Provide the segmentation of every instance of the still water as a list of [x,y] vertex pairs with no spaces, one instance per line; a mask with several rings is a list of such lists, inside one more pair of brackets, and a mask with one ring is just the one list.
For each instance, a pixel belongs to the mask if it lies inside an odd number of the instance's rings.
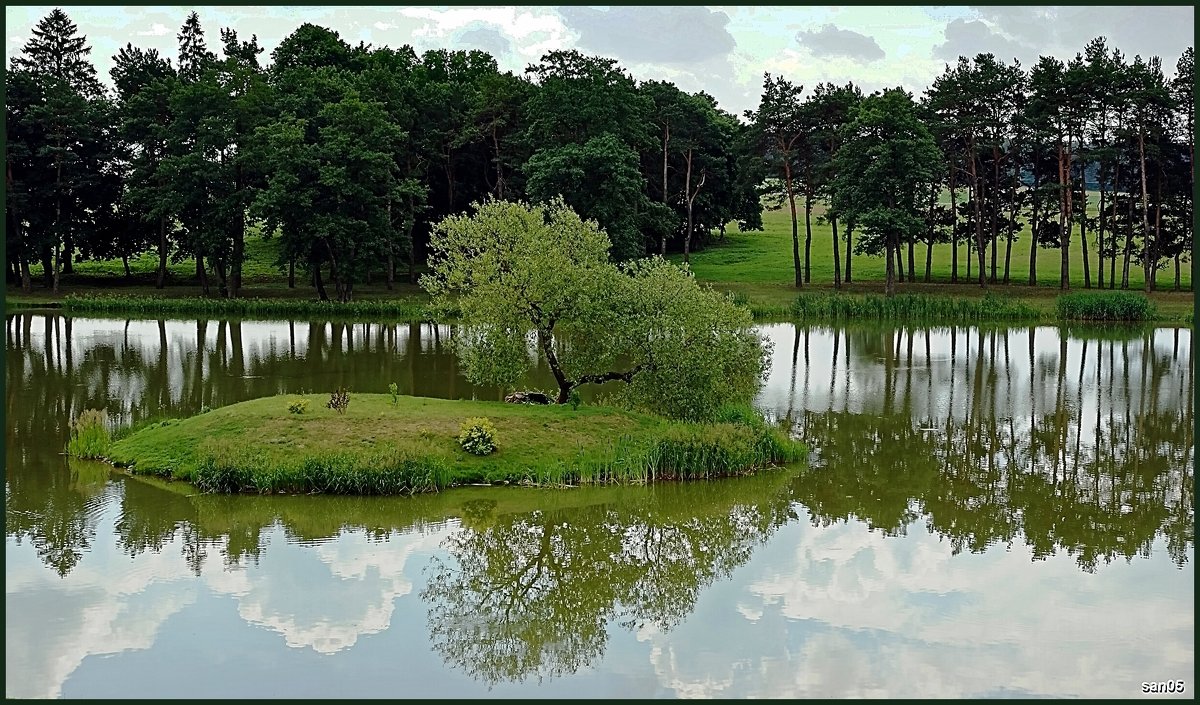
[[[69,420],[82,409],[102,407],[122,422],[184,414],[271,394],[334,389],[381,392],[394,380],[405,394],[496,399],[501,392],[467,384],[447,346],[449,326],[76,318],[15,312],[6,317],[6,697],[838,697],[1141,696],[1141,682],[1184,680],[1186,698],[1194,690],[1194,361],[1190,329],[924,328],[761,326],[773,346],[772,370],[756,405],[790,422],[813,450],[809,463],[751,477],[701,483],[557,490],[466,488],[416,498],[205,496],[180,485],[137,479],[62,455]],[[529,383],[547,385],[548,370],[533,370]]]

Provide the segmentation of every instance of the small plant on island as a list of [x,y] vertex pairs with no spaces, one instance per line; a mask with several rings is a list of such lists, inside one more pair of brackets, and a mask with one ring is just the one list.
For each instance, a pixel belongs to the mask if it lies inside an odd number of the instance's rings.
[[391,396],[393,407],[397,406],[399,401],[398,396],[399,388],[397,383],[393,382],[388,385],[388,389]]
[[350,399],[348,390],[343,386],[332,392],[327,407],[334,410],[340,414],[344,414],[348,407]]
[[99,459],[104,457],[107,453],[112,440],[107,421],[107,413],[103,410],[89,409],[82,412],[72,424],[67,450],[68,454],[73,457],[85,459]]
[[308,407],[309,401],[306,399],[295,399],[288,402],[288,409],[291,414],[302,414],[306,412]]
[[489,455],[496,450],[496,430],[487,417],[469,418],[463,422],[458,437],[458,441],[461,447],[469,453],[479,456]]

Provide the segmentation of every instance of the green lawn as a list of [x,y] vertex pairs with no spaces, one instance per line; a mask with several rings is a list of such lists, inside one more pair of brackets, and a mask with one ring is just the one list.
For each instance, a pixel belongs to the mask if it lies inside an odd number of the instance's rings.
[[[786,209],[764,211],[764,231],[740,232],[734,225],[724,239],[690,256],[690,265],[699,280],[710,282],[717,288],[743,294],[753,304],[763,307],[788,307],[798,294],[794,281],[790,215]],[[1059,293],[1060,252],[1055,249],[1038,250],[1038,287],[1028,286],[1030,237],[1027,227],[1013,243],[1009,285],[989,285],[993,293],[1019,298],[1043,311],[1051,311]],[[976,262],[972,262],[972,280],[966,279],[968,248],[959,245],[959,284],[950,285],[952,248],[949,244],[934,246],[931,271],[933,283],[923,283],[926,250],[922,244],[914,251],[919,280],[896,285],[899,292],[979,297],[984,293],[976,284]],[[816,222],[822,208],[813,208],[811,283],[805,286],[803,292],[830,292],[833,287],[832,226]],[[1191,263],[1182,264],[1181,283],[1185,291],[1173,292],[1173,268],[1159,272],[1159,290],[1151,296],[1165,318],[1180,318],[1191,313],[1195,305],[1191,287]],[[852,256],[852,282],[843,289],[856,293],[882,293],[886,274],[884,257]],[[1071,289],[1083,290],[1083,261],[1077,238],[1072,247]],[[1130,263],[1130,289],[1141,290],[1143,283],[1142,271],[1135,261]],[[1003,277],[1004,245],[1002,241],[998,259],[998,274]],[[800,233],[802,265],[805,230],[801,211]],[[1093,283],[1095,287],[1095,251],[1091,251]],[[844,229],[839,249],[845,258]],[[682,262],[682,255],[671,255],[671,260]],[[990,251],[987,262],[990,275]]]
[[[116,464],[130,467],[136,473],[189,481],[209,490],[365,493],[424,490],[475,482],[570,484],[577,482],[640,481],[673,477],[707,477],[745,472],[768,463],[798,459],[804,451],[777,429],[761,422],[687,423],[607,407],[556,405],[544,406],[400,396],[395,401],[387,394],[353,394],[344,414],[327,408],[328,395],[283,395],[242,402],[184,419],[152,423],[112,443],[105,456]],[[482,457],[466,453],[455,440],[465,419],[473,417],[488,417],[495,429],[496,452]],[[302,399],[308,402],[304,413],[291,413],[289,403]]]

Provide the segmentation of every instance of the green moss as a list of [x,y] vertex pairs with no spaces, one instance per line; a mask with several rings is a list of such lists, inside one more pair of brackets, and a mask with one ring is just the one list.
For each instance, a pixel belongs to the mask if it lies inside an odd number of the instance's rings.
[[[268,397],[236,404],[189,418],[150,424],[113,442],[107,457],[135,473],[188,481],[209,492],[317,492],[343,494],[400,494],[435,491],[452,485],[495,482],[552,485],[701,478],[745,473],[767,465],[801,459],[804,449],[755,413],[742,412],[715,424],[691,424],[605,407],[536,406],[399,396],[394,404],[390,394],[356,394],[345,414],[338,414],[321,404],[321,395],[310,395],[310,412],[300,415],[287,411],[295,396]],[[475,456],[463,451],[456,437],[467,418],[487,416],[503,442],[492,455]]]

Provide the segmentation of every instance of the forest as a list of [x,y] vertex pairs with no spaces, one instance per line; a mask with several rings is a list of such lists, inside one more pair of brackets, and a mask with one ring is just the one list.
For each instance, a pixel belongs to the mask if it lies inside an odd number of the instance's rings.
[[[1193,248],[1194,51],[1188,48],[1172,71],[1156,57],[1127,57],[1098,36],[1069,61],[1045,56],[1029,68],[988,54],[958,58],[918,96],[898,88],[867,94],[854,84],[805,86],[766,73],[758,109],[735,116],[705,92],[687,93],[668,81],[634,79],[613,59],[570,51],[550,51],[521,75],[503,71],[486,51],[351,45],[330,29],[303,23],[267,56],[257,39],[224,27],[212,38],[193,11],[181,25],[176,58],[127,43],[114,58],[110,86],[98,78],[87,39],[62,10],[43,17],[6,72],[6,275],[9,285],[58,291],[61,276],[86,260],[129,260],[150,251],[158,258],[156,287],[167,285],[168,262],[191,262],[206,296],[241,296],[247,237],[259,233],[278,242],[276,267],[291,287],[310,287],[321,300],[350,301],[364,279],[415,282],[428,260],[432,226],[487,199],[547,202],[556,197],[607,232],[615,262],[671,252],[688,256],[718,240],[732,223],[742,231],[762,228],[763,208],[783,209],[790,219],[795,287],[809,286],[814,247],[833,252],[833,287],[851,278],[851,253],[885,258],[888,293],[898,273],[926,277],[935,244],[954,246],[949,283],[1010,284],[1014,240],[1029,236],[1028,284],[1053,280],[1068,289],[1071,250],[1081,248],[1085,288],[1130,288],[1130,268],[1140,269],[1148,291],[1173,269],[1175,289]],[[832,225],[832,238],[814,243],[813,220]]]

